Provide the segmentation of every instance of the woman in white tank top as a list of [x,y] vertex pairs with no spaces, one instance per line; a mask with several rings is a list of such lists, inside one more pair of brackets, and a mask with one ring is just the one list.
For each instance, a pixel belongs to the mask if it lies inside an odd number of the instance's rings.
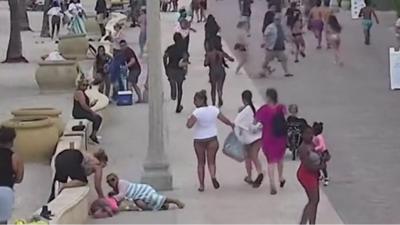
[[186,125],[189,129],[194,128],[194,146],[198,162],[198,177],[200,185],[198,189],[199,192],[203,192],[205,188],[204,187],[205,165],[207,160],[208,167],[214,188],[219,189],[220,185],[216,178],[216,156],[219,146],[217,135],[218,135],[217,124],[217,120],[219,120],[225,124],[234,128],[234,124],[222,114],[218,108],[214,106],[207,106],[207,94],[205,90],[196,93],[194,97],[194,103],[196,108],[188,120]]

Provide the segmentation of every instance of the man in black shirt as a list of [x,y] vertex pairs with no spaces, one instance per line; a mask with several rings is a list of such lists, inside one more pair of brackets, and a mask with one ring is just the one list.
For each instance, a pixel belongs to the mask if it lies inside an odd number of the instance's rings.
[[174,44],[168,47],[165,52],[163,57],[163,61],[166,73],[170,84],[171,90],[171,99],[177,101],[176,113],[180,113],[183,109],[181,103],[183,95],[183,84],[187,70],[188,61],[187,58],[188,56],[184,48],[183,43],[183,36],[179,33],[175,33],[173,37],[174,40]]

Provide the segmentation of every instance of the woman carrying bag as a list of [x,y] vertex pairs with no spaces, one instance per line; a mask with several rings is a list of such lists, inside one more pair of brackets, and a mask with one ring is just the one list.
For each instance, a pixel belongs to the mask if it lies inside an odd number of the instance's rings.
[[[245,90],[242,94],[242,100],[244,105],[241,108],[234,122],[235,124],[234,132],[238,139],[244,146],[246,155],[245,162],[246,169],[247,175],[244,180],[247,183],[251,185],[255,188],[258,188],[261,184],[264,177],[260,161],[258,157],[259,151],[261,148],[261,139],[262,135],[261,124],[254,124],[254,117],[257,109],[254,105],[252,101],[252,94],[250,90]],[[253,163],[255,167],[258,174],[256,180],[252,181],[252,167]]]

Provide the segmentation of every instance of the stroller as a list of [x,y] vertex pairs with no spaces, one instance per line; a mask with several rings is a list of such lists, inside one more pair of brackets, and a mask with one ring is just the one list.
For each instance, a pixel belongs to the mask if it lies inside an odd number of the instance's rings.
[[288,142],[287,140],[289,150],[292,152],[292,159],[293,161],[296,160],[296,157],[298,149],[302,142],[302,128],[304,125],[302,121],[300,120],[296,120],[298,121],[291,121],[287,123],[287,127],[288,135],[287,134]]

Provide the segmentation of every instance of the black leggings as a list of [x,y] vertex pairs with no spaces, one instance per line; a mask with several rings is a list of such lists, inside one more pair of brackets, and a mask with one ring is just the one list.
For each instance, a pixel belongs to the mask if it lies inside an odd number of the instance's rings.
[[323,168],[325,169],[321,169],[321,174],[325,177],[323,178],[328,178],[328,173],[327,168]]
[[51,38],[54,38],[54,33],[56,32],[57,37],[60,29],[61,20],[61,17],[56,15],[53,15],[51,18]]
[[86,119],[92,122],[93,124],[93,131],[98,131],[101,125],[102,121],[102,117],[100,115],[96,114],[94,115],[90,113],[83,113],[85,114],[74,115],[72,116],[76,119]]
[[173,79],[169,80],[170,85],[171,89],[171,97],[172,99],[176,99],[177,97],[177,109],[180,105],[181,107],[181,103],[183,95],[183,80],[171,80]]

